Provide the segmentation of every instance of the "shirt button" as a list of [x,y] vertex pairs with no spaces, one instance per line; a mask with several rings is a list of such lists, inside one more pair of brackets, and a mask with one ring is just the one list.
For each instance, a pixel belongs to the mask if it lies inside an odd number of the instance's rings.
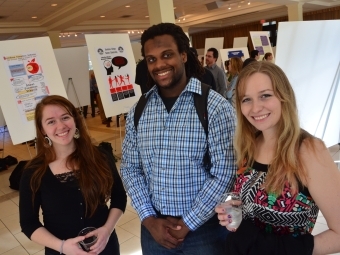
[[82,218],[83,217],[79,218],[82,219]]
[[82,205],[82,203],[79,204]]

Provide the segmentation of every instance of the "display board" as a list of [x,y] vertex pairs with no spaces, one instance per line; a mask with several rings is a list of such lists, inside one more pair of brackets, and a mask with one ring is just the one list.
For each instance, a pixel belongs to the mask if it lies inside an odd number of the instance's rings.
[[31,140],[35,138],[34,112],[36,104],[45,96],[55,94],[67,97],[50,41],[48,37],[36,38],[6,41],[0,41],[0,75],[1,79],[0,90],[0,103],[13,144],[19,144]]
[[276,64],[284,70],[290,81],[294,89],[297,100],[300,123],[303,128],[312,134],[322,139],[328,147],[338,143],[340,139],[340,48],[338,42],[340,31],[340,20],[331,20],[327,21],[280,22],[279,25],[276,52]]
[[[63,82],[66,91],[69,99],[75,107],[90,105],[90,93],[89,76],[88,53],[87,47],[73,47],[71,48],[66,48],[54,49],[54,52]],[[72,82],[68,78],[72,78]],[[73,90],[72,84],[73,82],[74,88]],[[75,88],[76,94],[74,91]]]
[[[220,51],[220,55],[222,59],[223,63],[227,60],[232,57],[240,57],[242,60],[243,61],[248,58],[249,58],[249,55],[248,48],[244,47],[243,48],[239,48],[221,49]],[[225,70],[225,65],[223,65],[224,67]]]
[[255,32],[250,32],[250,34],[254,49],[259,51],[260,55],[260,61],[262,60],[265,54],[269,52],[272,53],[273,57],[273,62],[275,62],[275,58],[271,45],[269,37],[269,32],[267,31],[253,31]]
[[[204,59],[208,49],[214,47],[212,48],[216,48],[219,52],[220,49],[223,49],[224,39],[224,37],[220,37],[216,38],[206,38],[205,40],[205,44]],[[221,67],[222,65],[222,60],[220,54],[216,62],[217,65]],[[204,66],[206,66],[205,59],[204,60]]]
[[235,37],[233,41],[233,48],[240,48],[247,47],[248,41],[248,37]]
[[113,116],[128,112],[133,105],[138,101],[141,95],[140,86],[135,84],[135,76],[136,64],[128,34],[97,34],[95,35],[85,35],[88,48],[100,94],[106,117]]

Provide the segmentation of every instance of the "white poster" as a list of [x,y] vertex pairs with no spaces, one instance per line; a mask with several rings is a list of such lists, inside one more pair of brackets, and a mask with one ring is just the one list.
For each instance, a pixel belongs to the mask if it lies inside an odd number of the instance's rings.
[[111,34],[107,35],[85,35],[97,82],[106,117],[118,115],[128,112],[133,105],[138,101],[141,95],[140,86],[134,84],[135,78],[135,73],[136,65],[131,45],[128,34]]
[[44,96],[51,95],[59,95],[67,98],[67,97],[50,41],[49,37],[42,37],[40,38],[21,39],[4,41],[0,41],[0,55],[2,59],[0,62],[0,75],[1,79],[0,88],[0,104],[11,139],[14,145],[34,139],[36,135],[34,121],[34,113],[36,105]]
[[[266,52],[267,53],[272,53],[273,55],[274,56],[269,38],[269,32],[267,31],[257,31],[253,32],[250,32],[250,34],[252,41],[254,49],[259,51],[260,55],[260,59],[258,60],[262,60]],[[273,57],[273,62],[275,61]]]
[[[221,48],[220,53],[223,63],[227,60],[233,57],[238,57],[242,59],[242,61],[243,61],[248,58],[249,58],[248,48],[244,47],[245,48],[236,48],[222,49]],[[223,65],[224,67],[225,69],[225,65]]]
[[289,22],[280,22],[279,25],[276,52],[276,64],[281,67],[286,74],[294,90],[296,97],[300,122],[301,126],[310,133],[323,140],[328,147],[340,142],[340,49],[339,45],[340,25],[340,20],[330,20],[328,21],[311,21]]
[[9,79],[13,97],[20,115],[23,122],[26,123],[34,120],[34,113],[36,105],[41,99],[49,94],[48,83],[45,76],[43,72],[43,66],[37,52],[31,53],[25,53],[21,54],[11,55],[2,56],[3,60],[7,73],[7,79]]
[[247,47],[248,41],[248,37],[235,37],[233,41],[233,48],[240,48]]
[[96,48],[98,62],[102,63],[101,74],[104,79],[105,83],[105,87],[106,93],[110,98],[113,102],[121,100],[125,100],[132,97],[135,97],[136,95],[131,79],[131,74],[132,72],[131,67],[128,63],[127,56],[123,46],[119,45],[113,47],[111,46],[107,46]]

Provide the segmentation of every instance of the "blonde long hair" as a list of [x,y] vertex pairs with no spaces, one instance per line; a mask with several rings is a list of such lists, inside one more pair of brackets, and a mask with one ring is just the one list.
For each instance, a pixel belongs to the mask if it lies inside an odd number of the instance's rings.
[[261,73],[267,75],[271,80],[275,96],[280,100],[282,109],[281,114],[281,118],[278,124],[277,139],[277,144],[274,156],[269,166],[265,184],[264,186],[267,192],[273,192],[277,194],[281,193],[282,189],[287,181],[291,186],[294,193],[299,190],[299,182],[305,186],[307,183],[307,175],[301,163],[301,159],[299,153],[299,149],[302,141],[306,141],[308,145],[314,146],[311,142],[313,136],[300,128],[298,117],[295,95],[288,79],[281,68],[269,62],[253,62],[244,68],[239,75],[236,92],[236,101],[237,123],[234,143],[237,157],[237,164],[240,169],[246,166],[252,166],[256,149],[256,137],[261,134],[243,115],[241,111],[241,101],[245,93],[245,83],[250,76],[256,73]]

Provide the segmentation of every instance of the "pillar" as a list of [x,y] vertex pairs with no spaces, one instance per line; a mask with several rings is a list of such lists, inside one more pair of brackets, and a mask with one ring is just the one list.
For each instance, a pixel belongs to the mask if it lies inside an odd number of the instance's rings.
[[53,49],[61,48],[61,44],[59,36],[60,35],[60,31],[49,31],[46,33],[48,33],[52,46]]
[[293,3],[286,5],[288,9],[288,21],[303,21],[303,9],[302,7],[304,3],[298,2],[294,3]]

